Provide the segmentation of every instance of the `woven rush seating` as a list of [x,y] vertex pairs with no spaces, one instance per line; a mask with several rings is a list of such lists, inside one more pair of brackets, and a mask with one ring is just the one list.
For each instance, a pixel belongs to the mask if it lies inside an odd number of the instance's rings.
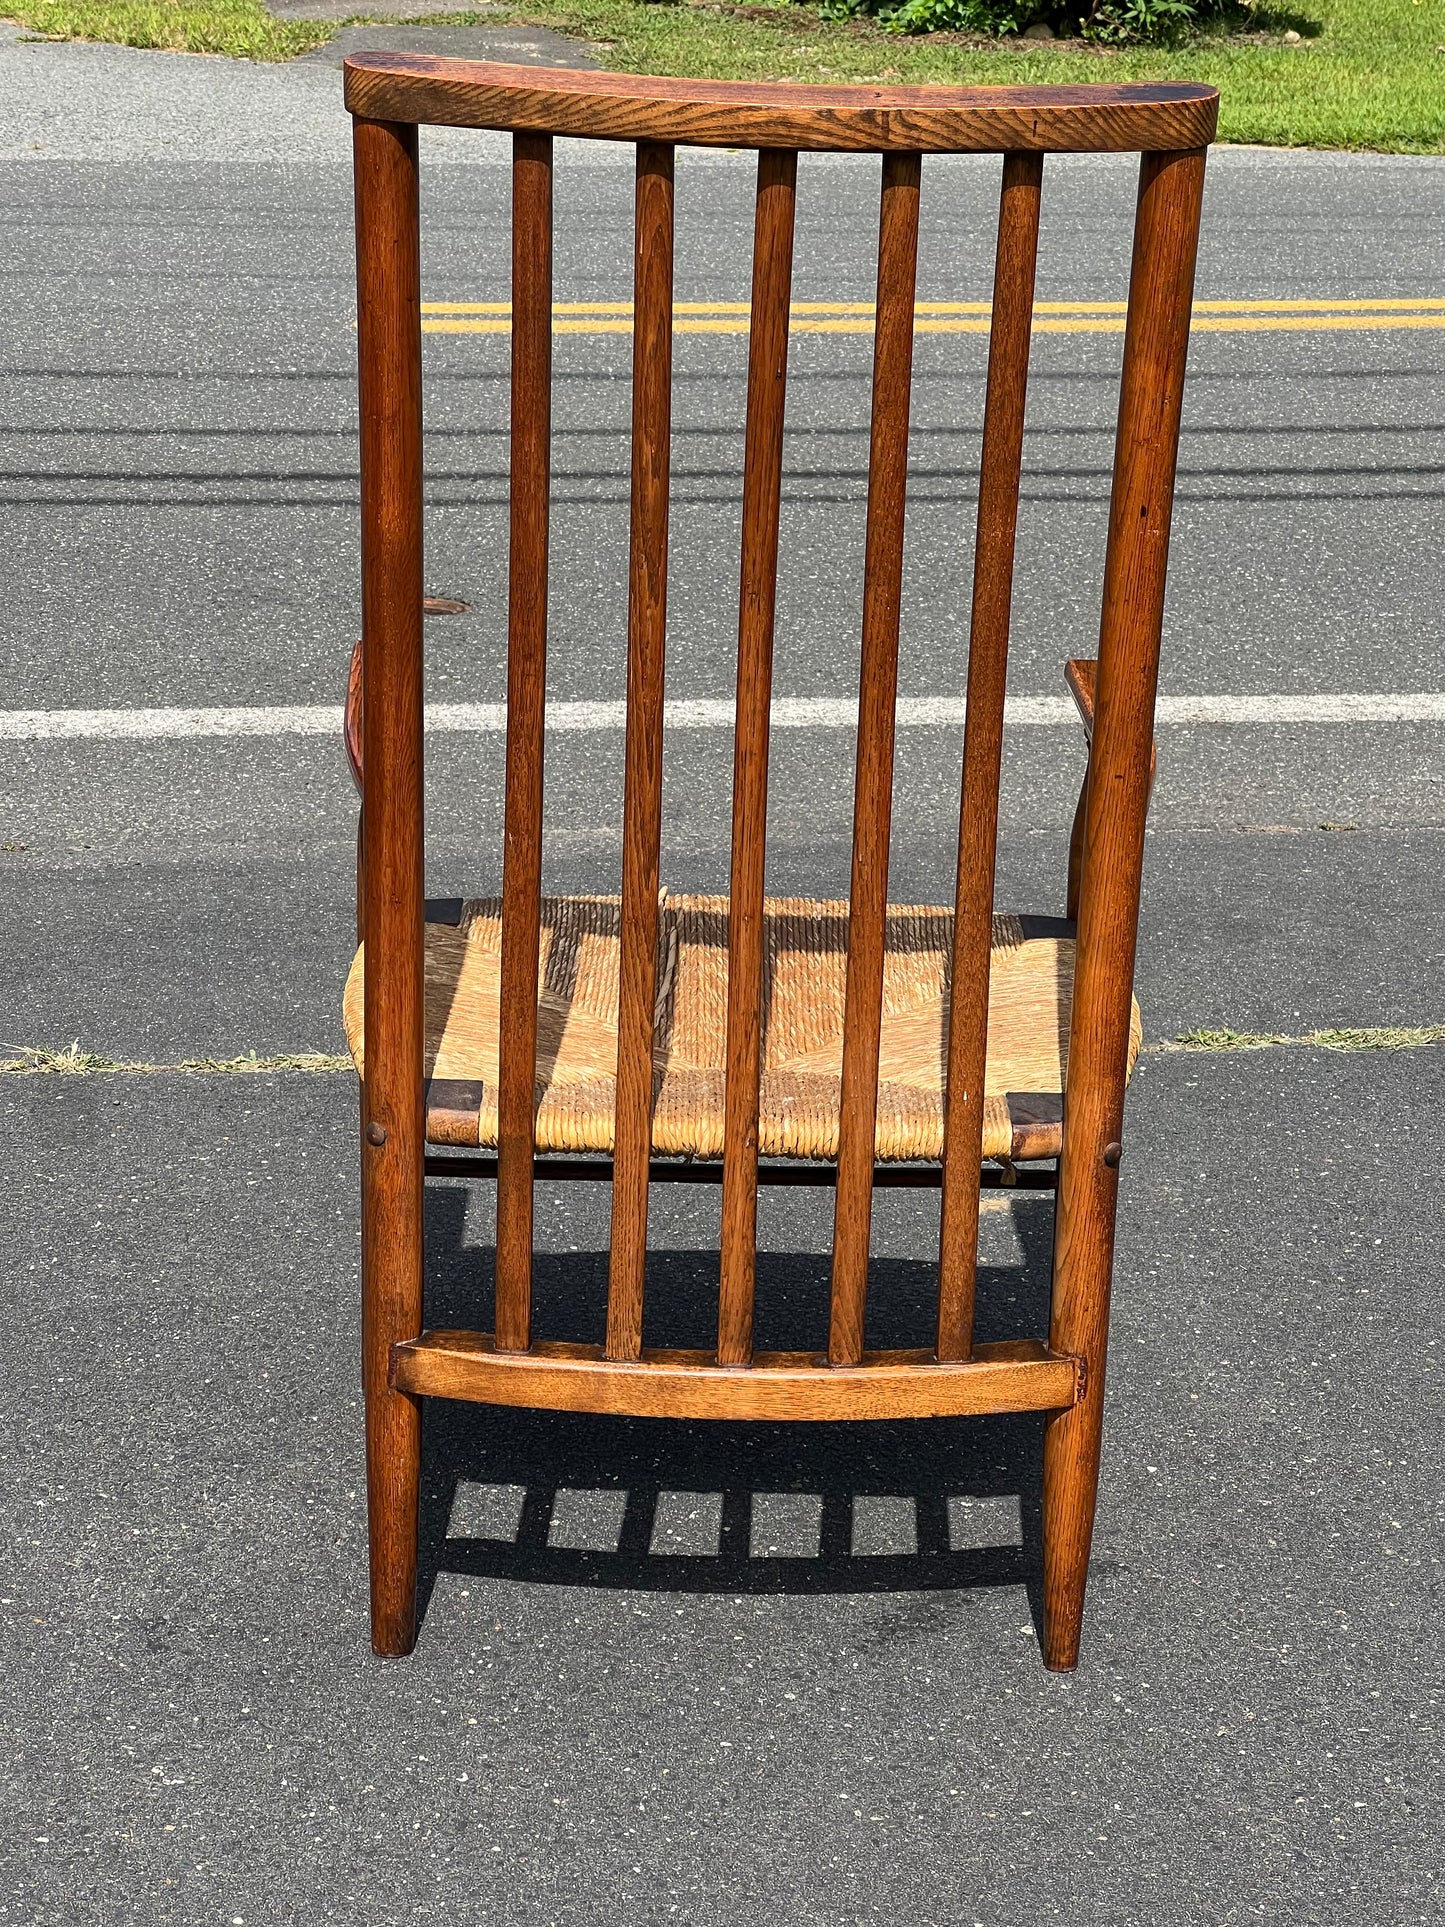
[[[759,1150],[765,1156],[828,1160],[837,1158],[848,931],[847,902],[767,899]],[[621,916],[618,897],[580,896],[542,899],[538,1021],[536,1147],[539,1152],[613,1152]],[[1059,1155],[1073,985],[1073,925],[1065,919],[995,915],[993,922],[983,1156],[1023,1161]],[[729,909],[727,897],[663,895],[660,903],[652,1150],[659,1155],[717,1160],[723,1153]],[[425,1060],[428,1140],[441,1145],[492,1146],[497,1134],[501,904],[494,899],[429,903],[426,930]],[[876,1153],[879,1160],[937,1160],[941,1158],[953,913],[940,907],[890,906],[887,918]],[[364,945],[353,963],[343,1004],[348,1041],[359,1071],[363,1065]],[[1134,1004],[1129,1069],[1140,1046],[1140,1020]]]

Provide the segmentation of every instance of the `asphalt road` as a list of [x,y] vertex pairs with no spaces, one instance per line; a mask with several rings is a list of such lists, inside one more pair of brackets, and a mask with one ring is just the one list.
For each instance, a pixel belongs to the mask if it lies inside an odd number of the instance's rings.
[[[4,1786],[0,1922],[720,1922],[1397,1923],[1439,1920],[1439,1054],[1289,1052],[1145,1056],[1132,1093],[1105,1478],[1084,1665],[1067,1681],[1042,1672],[1031,1617],[1038,1440],[1032,1421],[810,1433],[437,1412],[428,1434],[427,1611],[415,1658],[385,1667],[365,1650],[352,1085],[348,1076],[0,1078],[8,1209]],[[348,132],[334,72],[31,44],[0,37],[0,537],[5,710],[334,702],[358,622]],[[1200,333],[1193,350],[1162,687],[1172,695],[1439,691],[1443,328],[1339,326],[1345,303],[1445,296],[1445,162],[1232,151],[1213,157],[1200,297],[1331,303],[1331,326]],[[0,742],[0,1041],[155,1061],[340,1048],[339,987],[350,954],[352,799],[338,745],[317,737]],[[1288,1032],[1440,1021],[1445,765],[1438,723],[1175,725],[1163,731],[1138,984],[1151,1041],[1197,1026]],[[792,359],[778,694],[847,698],[855,686],[870,340],[800,335]],[[1093,650],[1118,336],[1059,332],[1036,341],[1012,688],[1054,696],[1063,658]],[[500,695],[506,340],[428,334],[428,585],[473,606],[428,628],[431,695],[484,702]],[[553,693],[563,701],[621,693],[629,341],[582,332],[558,338]],[[670,695],[725,695],[734,636],[743,338],[689,334],[678,339]],[[961,690],[984,340],[942,333],[919,341],[902,687],[912,696]],[[455,133],[426,138],[427,301],[504,299],[505,149]],[[770,824],[773,886],[831,891],[846,877],[852,743],[829,728],[779,736]],[[1019,729],[1010,744],[1000,897],[1013,908],[1055,910],[1080,753],[1072,730]],[[1122,298],[1130,170],[1051,162],[1040,295],[1061,304]],[[447,895],[496,885],[500,738],[444,736],[430,753],[430,887]],[[608,884],[619,852],[620,739],[553,737],[547,875],[561,888]],[[566,153],[558,170],[559,299],[626,300],[630,209],[626,156]],[[797,298],[870,298],[876,165],[804,163]],[[679,298],[745,300],[751,188],[747,162],[721,154],[679,164]],[[947,886],[956,743],[923,728],[901,734],[892,894],[937,899]],[[964,160],[928,170],[920,296],[943,302],[987,297],[993,170]],[[665,880],[683,890],[723,878],[729,745],[701,730],[669,735]],[[539,1322],[575,1337],[599,1314],[603,1207],[576,1191],[544,1201]],[[783,1332],[818,1315],[829,1225],[816,1200],[767,1206],[764,1316]],[[714,1204],[660,1202],[656,1339],[700,1342]],[[1047,1215],[1029,1201],[985,1218],[991,1328],[1037,1327],[1047,1269]],[[434,1321],[487,1319],[488,1200],[433,1192]],[[930,1207],[895,1195],[880,1204],[873,1301],[899,1343],[926,1317]]]

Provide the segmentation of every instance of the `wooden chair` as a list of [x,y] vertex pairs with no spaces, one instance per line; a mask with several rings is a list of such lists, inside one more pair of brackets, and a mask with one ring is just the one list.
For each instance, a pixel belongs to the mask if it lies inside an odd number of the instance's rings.
[[[1124,1093],[1139,1037],[1132,981],[1168,538],[1205,158],[1218,101],[1206,86],[942,89],[729,84],[534,70],[377,53],[346,62],[346,102],[355,119],[364,634],[347,719],[363,782],[362,946],[347,986],[346,1024],[362,1080],[363,1319],[373,1646],[399,1656],[414,1645],[421,1398],[682,1418],[847,1419],[1036,1411],[1045,1415],[1043,1532],[1045,1663],[1076,1665],[1096,1493]],[[510,585],[503,885],[499,902],[423,905],[422,502],[417,124],[513,132]],[[995,917],[993,895],[1007,644],[1044,154],[1139,151],[1141,155],[1098,661],[1068,666],[1091,746],[1070,861],[1067,920]],[[847,903],[772,902],[763,895],[771,675],[797,152],[878,151],[882,184],[851,889]],[[621,899],[541,897],[555,134],[637,143],[631,522]],[[659,897],[673,288],[674,147],[758,149],[745,449],[730,894],[724,899]],[[956,909],[890,907],[887,878],[921,156],[964,151],[1003,155],[969,655]],[[835,1183],[830,1330],[818,1353],[753,1352],[757,1185]],[[611,1179],[611,1237],[605,1344],[541,1342],[531,1335],[534,1177]],[[647,1349],[642,1341],[649,1184],[677,1180],[722,1184],[717,1343],[704,1352]],[[973,1343],[980,1186],[1003,1181],[1057,1190],[1049,1338]],[[873,1352],[864,1345],[872,1191],[891,1182],[942,1188],[936,1343],[928,1350]],[[433,1172],[496,1178],[495,1333],[423,1329],[423,1183]]]

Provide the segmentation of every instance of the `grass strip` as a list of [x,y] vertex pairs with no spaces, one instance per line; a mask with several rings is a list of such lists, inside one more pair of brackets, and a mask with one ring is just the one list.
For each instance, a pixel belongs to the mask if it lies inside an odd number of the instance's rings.
[[1183,1053],[1230,1054],[1277,1048],[1316,1048],[1339,1052],[1397,1051],[1431,1047],[1445,1043],[1445,1023],[1415,1028],[1379,1027],[1323,1029],[1300,1035],[1243,1032],[1226,1029],[1195,1029],[1172,1039],[1144,1045],[1144,1051],[1155,1054]]
[[81,1076],[101,1074],[149,1075],[172,1074],[199,1075],[243,1075],[267,1073],[332,1073],[354,1070],[350,1055],[335,1056],[313,1051],[262,1057],[253,1051],[231,1059],[204,1057],[168,1063],[116,1060],[82,1050],[78,1039],[63,1051],[46,1047],[8,1046],[18,1054],[0,1062],[0,1075],[44,1075]]
[[[522,0],[418,21],[415,25],[542,25],[589,40],[612,70],[717,78],[972,84],[1188,79],[1217,84],[1223,96],[1220,138],[1233,142],[1432,153],[1445,150],[1445,0],[1259,0],[1256,30],[1244,35],[1201,34],[1174,48],[1103,49],[1077,41],[996,43],[965,35],[891,35],[872,21],[824,22],[812,7],[774,0],[735,6],[704,0],[639,5],[639,0]],[[325,41],[339,23],[277,20],[256,0],[22,0],[9,15],[37,34],[275,61],[288,59]],[[351,21],[367,20],[359,6]]]

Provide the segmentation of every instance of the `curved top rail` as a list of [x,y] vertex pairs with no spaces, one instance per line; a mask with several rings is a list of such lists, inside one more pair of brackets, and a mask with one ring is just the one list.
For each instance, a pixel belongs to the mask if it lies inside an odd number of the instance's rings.
[[683,145],[828,151],[999,152],[1159,151],[1202,148],[1215,137],[1218,91],[1199,83],[1008,87],[844,87],[680,79],[511,66],[401,53],[374,53],[349,57],[345,63],[345,103],[350,112],[368,119]]

